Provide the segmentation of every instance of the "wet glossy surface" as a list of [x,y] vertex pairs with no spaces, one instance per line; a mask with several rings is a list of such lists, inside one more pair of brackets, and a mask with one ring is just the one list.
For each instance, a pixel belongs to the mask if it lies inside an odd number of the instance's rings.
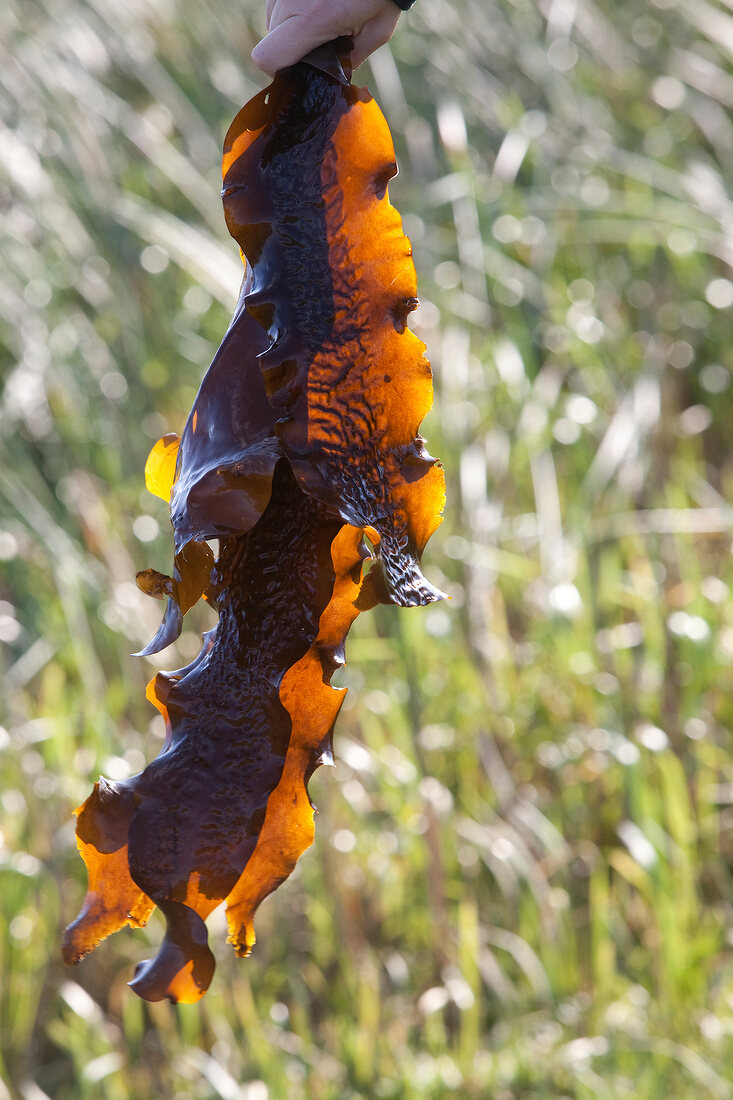
[[[415,277],[408,243],[385,191],[395,160],[385,121],[370,96],[345,81],[334,50],[325,49],[286,72],[241,111],[226,138],[224,161],[224,201],[228,225],[248,259],[247,275],[232,322],[199,393],[180,441],[170,436],[156,444],[145,471],[149,490],[170,500],[176,552],[172,577],[148,569],[137,578],[141,589],[168,602],[162,625],[145,652],[161,650],[178,636],[184,613],[203,595],[219,610],[219,619],[191,666],[154,677],[147,696],[166,718],[167,738],[161,754],[139,775],[121,782],[100,781],[78,813],[77,840],[90,877],[84,907],[65,935],[64,958],[77,962],[104,937],[126,924],[143,925],[156,904],[166,916],[167,934],[156,959],[140,964],[131,986],[149,1000],[196,1001],[207,989],[215,967],[203,921],[225,899],[230,943],[244,956],[254,944],[253,916],[258,905],[290,872],[315,835],[306,782],[317,764],[331,761],[331,733],[344,693],[328,686],[353,619],[381,599],[403,604],[426,603],[440,597],[420,571],[419,555],[440,518],[444,479],[416,433],[431,401],[430,373],[422,345],[404,323],[415,302]],[[365,577],[365,530],[379,555]],[[205,540],[220,539],[217,561]]]
[[419,571],[419,554],[438,523],[443,500],[443,476],[423,447],[418,427],[432,403],[431,374],[422,343],[406,326],[407,315],[417,305],[415,269],[399,215],[389,202],[387,182],[397,171],[393,146],[385,118],[368,92],[331,80],[309,65],[299,65],[250,102],[236,118],[225,139],[223,196],[227,224],[252,267],[252,285],[245,297],[246,306],[267,329],[271,344],[260,358],[267,393],[279,418],[275,430],[303,488],[337,510],[347,523],[374,528],[381,538],[379,551],[392,601],[402,604],[426,603],[439,597]]

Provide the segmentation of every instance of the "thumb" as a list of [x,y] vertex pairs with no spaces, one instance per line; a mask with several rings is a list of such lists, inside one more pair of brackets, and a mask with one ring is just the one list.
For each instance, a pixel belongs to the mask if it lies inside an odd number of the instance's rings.
[[324,35],[313,19],[294,14],[281,23],[267,34],[254,48],[251,55],[254,63],[263,71],[272,76],[279,70],[294,64],[316,47],[324,43]]
[[354,37],[354,47],[351,57],[352,68],[356,69],[360,65],[377,49],[386,43],[391,37],[399,20],[400,11],[396,4],[391,4],[395,11],[388,10],[367,22],[361,32]]

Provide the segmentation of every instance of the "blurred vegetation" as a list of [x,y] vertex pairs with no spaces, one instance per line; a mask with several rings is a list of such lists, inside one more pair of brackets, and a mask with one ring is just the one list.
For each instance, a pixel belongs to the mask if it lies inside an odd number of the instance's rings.
[[[431,449],[445,460],[449,491],[445,523],[427,550],[427,569],[452,602],[408,612],[382,608],[356,622],[343,681],[352,687],[336,731],[337,770],[319,770],[310,785],[320,810],[316,843],[291,879],[259,912],[254,957],[235,960],[218,914],[210,923],[219,966],[211,992],[197,1007],[142,1004],[124,985],[162,928],[119,932],[73,972],[61,967],[57,941],[85,892],[71,814],[98,775],[131,775],[158,752],[162,731],[143,694],[156,662],[128,656],[153,634],[160,608],[134,588],[136,568],[168,569],[171,543],[165,505],[144,493],[142,471],[149,446],[165,430],[179,430],[232,309],[241,267],[218,203],[220,142],[234,111],[264,83],[248,57],[264,26],[263,4],[249,0],[6,0],[0,11],[0,560],[2,843],[0,847],[0,1099],[241,1100],[470,1097],[509,1100],[733,1098],[732,722],[733,678],[732,530],[733,206],[725,185],[733,167],[733,16],[721,0],[419,0],[391,43],[358,73],[384,106],[403,172],[390,189],[413,241],[423,301],[415,322],[436,368],[436,406],[424,425]],[[177,668],[197,651],[205,609],[160,664]]]

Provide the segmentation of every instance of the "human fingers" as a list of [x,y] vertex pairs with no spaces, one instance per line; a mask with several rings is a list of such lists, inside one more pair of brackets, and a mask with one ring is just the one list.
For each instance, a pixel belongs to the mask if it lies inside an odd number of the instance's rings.
[[391,0],[266,0],[266,11],[269,33],[255,48],[252,54],[255,64],[270,75],[298,61],[315,47],[342,35],[356,39],[371,25],[361,47],[356,50],[354,64],[358,64],[390,37],[399,18],[400,8]]
[[360,32],[354,37],[354,48],[351,55],[352,66],[354,70],[374,52],[391,38],[399,18],[400,10],[393,3],[394,15],[390,9],[368,21]]
[[300,14],[293,14],[273,28],[257,45],[252,52],[252,60],[262,70],[272,76],[279,70],[294,64],[314,48],[330,38],[317,23]]

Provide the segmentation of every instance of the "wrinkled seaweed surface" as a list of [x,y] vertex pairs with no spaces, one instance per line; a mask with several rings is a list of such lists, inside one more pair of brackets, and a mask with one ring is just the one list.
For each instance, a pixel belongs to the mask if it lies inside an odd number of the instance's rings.
[[[145,470],[148,489],[170,501],[175,549],[172,576],[146,569],[137,579],[144,592],[168,600],[161,627],[143,653],[157,652],[177,638],[186,610],[204,596],[220,613],[196,660],[186,668],[156,675],[147,695],[167,721],[164,749],[142,773],[120,783],[100,779],[77,814],[77,840],[90,883],[81,913],[65,932],[64,957],[74,963],[124,924],[143,925],[156,904],[166,917],[167,933],[155,959],[139,964],[131,987],[148,1000],[196,1001],[206,992],[215,968],[204,921],[225,900],[230,941],[241,956],[254,944],[253,916],[258,905],[290,872],[315,835],[307,782],[317,764],[331,760],[331,733],[345,691],[330,688],[330,676],[344,661],[344,641],[355,615],[381,601],[413,606],[441,598],[420,571],[420,554],[441,517],[443,475],[417,432],[432,399],[430,370],[422,345],[405,324],[417,301],[411,250],[386,189],[397,168],[387,124],[368,92],[351,86],[334,43],[278,76],[238,114],[225,140],[223,201],[227,223],[245,258],[246,274],[231,324],[205,378],[181,437],[167,436],[154,447]],[[220,540],[216,559],[206,540]]]

